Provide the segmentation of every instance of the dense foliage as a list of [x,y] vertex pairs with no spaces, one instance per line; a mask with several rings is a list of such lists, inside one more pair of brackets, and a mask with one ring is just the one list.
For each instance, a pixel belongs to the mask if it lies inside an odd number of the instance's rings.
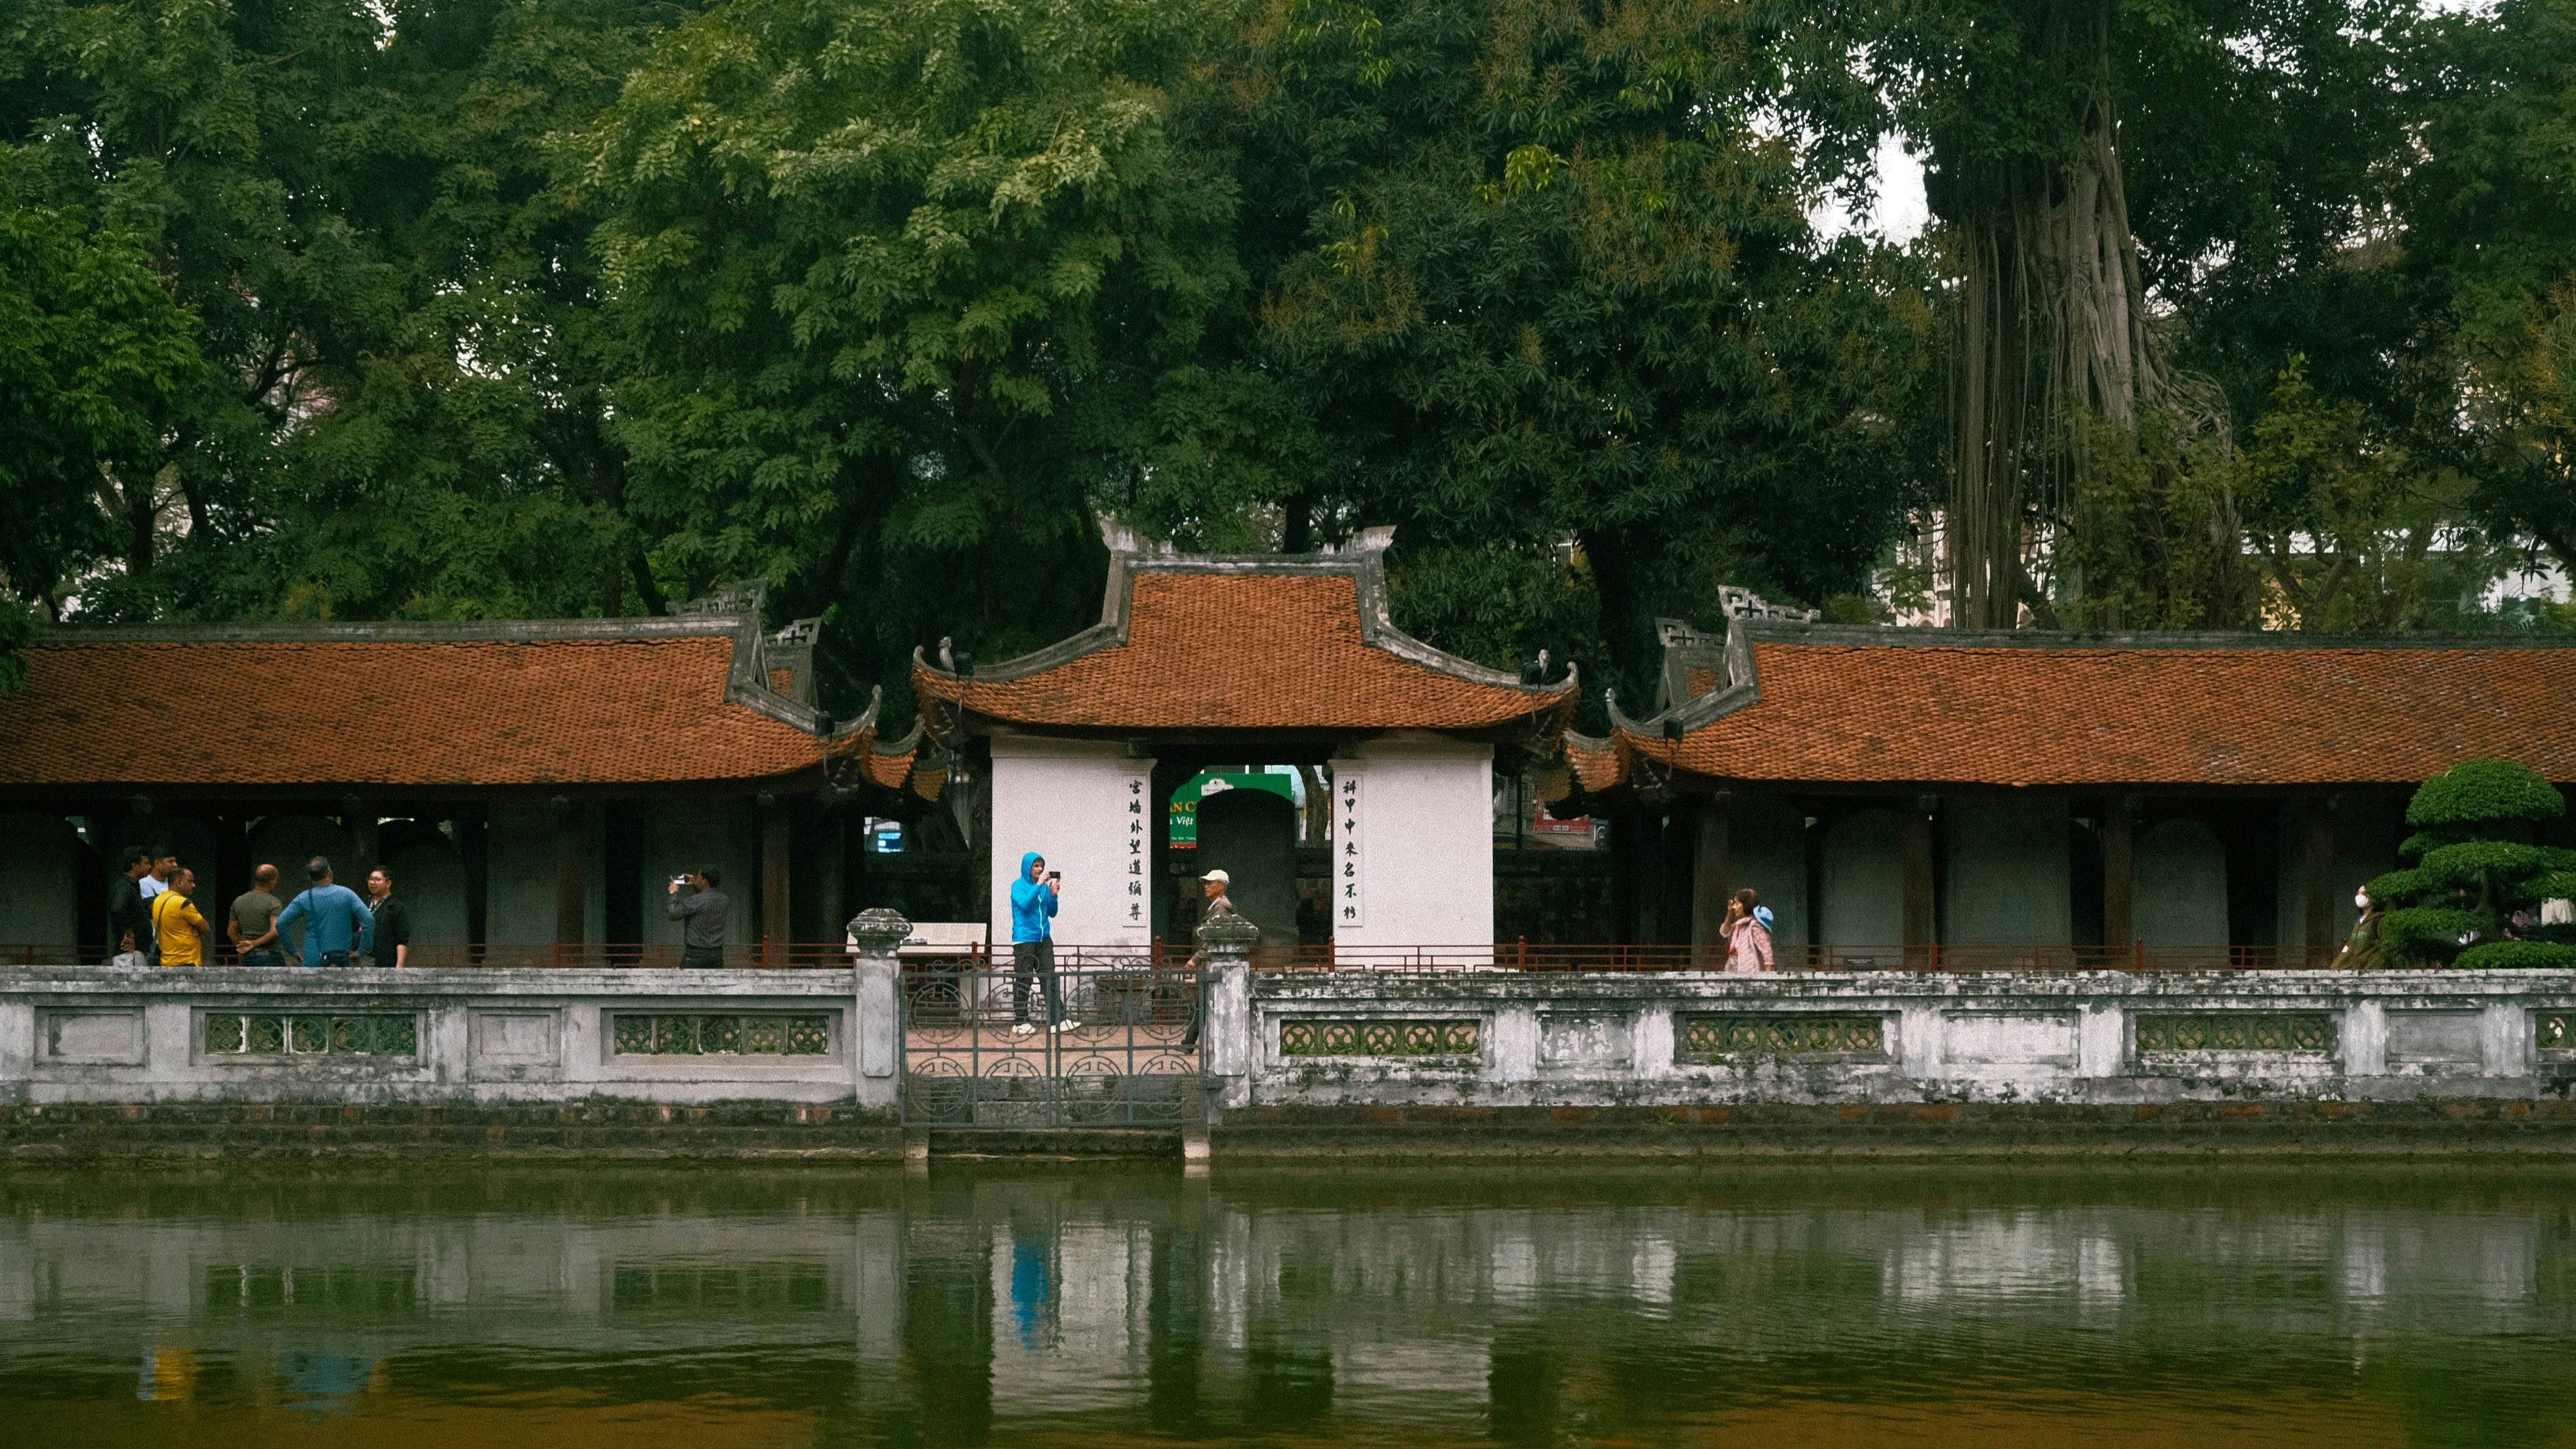
[[2576,897],[2576,850],[2531,843],[2532,827],[2563,817],[2566,804],[2558,791],[2526,766],[2507,760],[2474,758],[2424,782],[2410,802],[2406,823],[2416,831],[2399,850],[2409,867],[2380,877],[2364,888],[2387,911],[2380,936],[2386,952],[2401,964],[2482,967],[2576,966],[2576,926],[2543,924],[2538,915],[2545,902]]
[[[1906,549],[1959,486],[1975,357],[2081,377],[1979,495],[2053,550],[2005,608],[2065,625],[2383,627],[2554,622],[2482,612],[2478,592],[2518,557],[2576,562],[2576,390],[2576,0],[2522,0],[2438,17],[2409,0],[1744,0],[923,0],[26,0],[0,10],[0,485],[16,508],[0,549],[0,647],[26,619],[634,614],[757,577],[781,614],[824,613],[826,702],[846,708],[942,634],[988,659],[1068,634],[1095,608],[1102,513],[1196,548],[1301,550],[1392,522],[1398,619],[1436,643],[1506,667],[1541,649],[1649,699],[1653,618],[1715,619],[1717,586],[1741,583],[1851,619],[1883,618],[1918,582]],[[1891,130],[1929,160],[1936,226],[1909,245],[1816,221],[1867,196],[1872,152]],[[1971,315],[2057,331],[2026,358]],[[2087,246],[2135,270],[2065,274]]]

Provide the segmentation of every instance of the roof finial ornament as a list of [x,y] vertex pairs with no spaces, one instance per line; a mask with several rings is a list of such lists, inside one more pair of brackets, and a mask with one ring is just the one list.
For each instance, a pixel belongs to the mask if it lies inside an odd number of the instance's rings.
[[1820,617],[1819,611],[1798,609],[1769,602],[1753,590],[1732,586],[1720,586],[1719,593],[1722,613],[1726,616],[1813,622]]
[[1146,542],[1138,531],[1104,510],[1099,516],[1098,522],[1103,544],[1113,554],[1140,554],[1148,551]]
[[1538,685],[1546,682],[1546,674],[1550,656],[1548,650],[1543,647],[1537,651],[1534,660],[1524,666],[1521,672],[1521,683],[1525,685]]
[[938,642],[938,657],[942,669],[952,675],[958,673],[953,647],[952,636],[942,636]]

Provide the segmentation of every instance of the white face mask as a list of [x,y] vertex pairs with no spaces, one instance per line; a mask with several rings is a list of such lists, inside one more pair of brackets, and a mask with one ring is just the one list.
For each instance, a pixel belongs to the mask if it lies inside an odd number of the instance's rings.
[[2356,907],[2367,911],[2370,901],[2366,892],[2357,892],[2355,899]]

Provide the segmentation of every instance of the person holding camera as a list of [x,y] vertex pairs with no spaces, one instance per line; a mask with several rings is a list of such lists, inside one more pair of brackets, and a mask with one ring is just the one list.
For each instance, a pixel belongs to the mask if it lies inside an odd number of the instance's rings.
[[[711,866],[674,878],[669,885],[667,909],[668,918],[683,922],[683,949],[679,964],[684,969],[717,969],[722,968],[729,900],[718,888],[721,871]],[[683,885],[691,888],[688,894],[682,895]]]
[[1055,964],[1051,922],[1057,912],[1061,886],[1061,872],[1047,872],[1042,854],[1031,850],[1023,856],[1020,878],[1014,881],[1010,894],[1013,953],[1014,1035],[1032,1035],[1036,1029],[1027,1018],[1032,987],[1042,986],[1049,1032],[1061,1033],[1071,1026],[1063,1013]]

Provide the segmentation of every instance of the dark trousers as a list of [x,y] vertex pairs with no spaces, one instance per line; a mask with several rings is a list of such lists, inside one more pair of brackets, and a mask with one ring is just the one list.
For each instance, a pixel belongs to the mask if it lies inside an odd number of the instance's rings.
[[352,964],[351,953],[347,951],[323,951],[318,953],[313,964],[321,968],[349,968]]
[[684,947],[679,963],[682,969],[721,969],[724,965],[722,949],[718,947]]
[[1013,947],[1013,994],[1015,1023],[1026,1022],[1033,983],[1041,985],[1045,996],[1046,1020],[1051,1025],[1064,1020],[1052,940],[1033,942],[1014,942]]
[[282,951],[272,946],[243,952],[240,959],[240,965],[247,967],[283,967]]
[[1185,1051],[1195,1050],[1203,1033],[1209,1003],[1209,987],[1208,974],[1201,962],[1194,958],[1187,969],[1192,980],[1192,1009],[1180,1048]]

